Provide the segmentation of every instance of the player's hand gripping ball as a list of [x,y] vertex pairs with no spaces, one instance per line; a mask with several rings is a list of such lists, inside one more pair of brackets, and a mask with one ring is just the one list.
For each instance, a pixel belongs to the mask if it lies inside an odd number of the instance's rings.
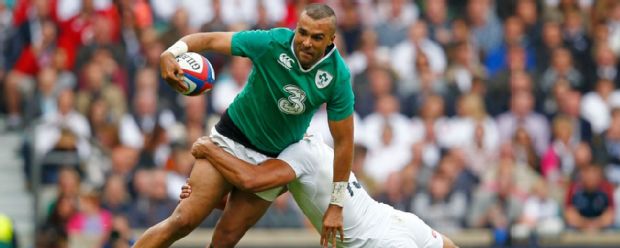
[[187,87],[187,91],[178,93],[190,96],[194,96],[202,94],[208,91],[212,88],[215,81],[215,74],[212,65],[206,58],[199,54],[193,52],[189,52],[180,55],[175,58],[183,72],[183,81]]

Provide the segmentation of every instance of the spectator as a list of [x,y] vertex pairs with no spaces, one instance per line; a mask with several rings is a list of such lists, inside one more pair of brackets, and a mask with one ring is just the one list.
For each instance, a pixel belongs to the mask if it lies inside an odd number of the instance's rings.
[[446,80],[454,95],[466,94],[470,92],[473,84],[474,78],[482,78],[486,77],[486,69],[481,65],[472,43],[462,42],[454,45],[451,51],[452,63],[448,68],[446,74]]
[[559,113],[569,119],[572,123],[573,127],[573,131],[571,135],[575,142],[582,142],[591,143],[593,138],[592,130],[592,126],[590,122],[583,118],[581,112],[581,93],[577,91],[571,90],[573,91],[568,91],[559,95]]
[[415,23],[419,15],[419,11],[416,5],[413,1],[405,0],[392,0],[388,1],[384,1],[377,3],[374,14],[376,17],[376,24],[374,28],[378,35],[379,44],[380,46],[393,47],[407,39],[407,31],[411,23]]
[[171,17],[171,21],[170,26],[161,36],[161,42],[165,47],[169,47],[175,43],[178,40],[184,36],[190,34],[194,32],[189,25],[189,20],[188,11],[184,8],[177,8]]
[[551,64],[552,52],[559,48],[563,48],[563,40],[561,28],[560,23],[550,21],[545,23],[542,29],[542,35],[541,39],[540,44],[538,44],[536,53],[537,57],[536,58],[537,66],[540,72],[547,69]]
[[255,227],[272,228],[299,228],[303,226],[303,218],[300,210],[294,203],[290,193],[285,193],[277,198],[270,207],[260,220],[256,223]]
[[130,248],[135,242],[135,238],[132,230],[126,217],[122,216],[123,215],[113,216],[112,229],[111,231],[106,243],[103,247],[106,248]]
[[487,54],[498,47],[501,43],[501,36],[496,34],[502,33],[502,26],[495,12],[492,10],[491,1],[487,0],[472,0],[468,1],[465,14],[469,23],[473,35],[476,43],[480,46],[481,51],[485,54]]
[[509,141],[519,127],[524,128],[528,133],[534,142],[537,153],[542,154],[546,150],[549,138],[549,127],[546,118],[540,114],[536,113],[533,109],[535,100],[531,93],[527,92],[516,92],[512,94],[511,103],[511,107],[509,111],[497,117],[497,124],[499,128],[500,140],[503,142]]
[[175,208],[177,201],[169,198],[167,193],[166,174],[163,170],[157,170],[137,172],[134,180],[134,184],[138,184],[137,190],[139,194],[137,201],[134,201],[128,216],[131,227],[148,227],[154,225],[167,217],[172,211]]
[[582,15],[578,11],[574,10],[569,10],[564,13],[563,34],[564,40],[567,47],[571,52],[576,63],[576,67],[583,69],[588,67],[588,61],[590,61],[591,39],[587,35],[587,31],[585,27],[584,22]]
[[423,14],[423,18],[428,22],[429,30],[429,36],[431,39],[444,47],[450,43],[452,39],[450,29],[450,18],[449,14],[448,5],[445,0],[438,0],[436,1],[426,1],[426,8]]
[[[360,117],[364,118],[375,110],[378,99],[386,95],[394,95],[396,92],[396,86],[394,83],[394,79],[391,74],[389,70],[385,68],[378,67],[376,68],[372,68],[367,71],[366,74],[368,81],[369,90],[361,92],[361,94],[355,96],[356,100],[355,106],[355,112],[359,113]],[[356,85],[357,83],[353,84]]]
[[[154,132],[160,128],[165,129],[171,127],[175,120],[175,118],[171,111],[167,109],[159,109],[157,103],[157,96],[155,91],[150,89],[142,89],[134,96],[134,108],[131,114],[125,114],[120,121],[119,126],[121,144],[138,149],[145,147],[148,138],[155,134]],[[159,131],[165,131],[160,129],[159,129]]]
[[28,123],[40,117],[44,119],[49,116],[56,114],[57,110],[57,95],[60,90],[57,84],[57,73],[52,67],[46,67],[41,69],[37,76],[37,86],[32,101],[28,101],[25,105],[24,112],[24,117]]
[[113,175],[108,177],[106,182],[103,188],[102,197],[102,207],[110,212],[115,215],[123,214],[127,214],[129,210],[131,198],[130,197],[126,185],[125,179],[119,175]]
[[515,8],[515,15],[523,22],[524,26],[524,32],[529,42],[534,43],[539,41],[542,27],[541,20],[539,17],[539,10],[538,6],[537,1],[533,0],[517,0]]
[[376,200],[394,207],[396,209],[403,211],[409,211],[414,208],[412,207],[413,198],[412,190],[404,187],[413,185],[409,184],[405,184],[405,180],[413,180],[413,178],[405,178],[403,173],[400,171],[396,171],[390,173],[382,186],[382,189],[380,193],[376,195]]
[[68,233],[70,238],[78,236],[83,237],[89,241],[88,243],[102,245],[112,228],[112,217],[111,213],[101,207],[100,198],[99,193],[93,190],[86,190],[81,193],[79,199],[78,210],[69,220],[67,224]]
[[190,175],[195,160],[187,146],[179,144],[175,144],[177,145],[173,145],[173,149],[167,161],[165,166],[167,170],[166,180],[168,199],[174,199],[178,197],[180,193],[179,189],[185,184]]
[[83,67],[83,82],[77,92],[76,99],[76,107],[80,113],[86,115],[89,107],[93,99],[102,98],[105,100],[110,109],[111,116],[111,120],[115,122],[119,121],[123,114],[125,114],[127,107],[126,97],[120,87],[108,81],[101,64],[92,61]]
[[[402,95],[406,95],[411,93],[418,89],[423,88],[421,80],[423,73],[418,67],[418,63],[425,63],[430,73],[436,77],[442,75],[446,69],[447,63],[443,48],[433,41],[429,39],[426,21],[420,20],[411,25],[409,29],[409,35],[408,39],[400,43],[393,48],[391,64],[400,77],[398,88]],[[423,53],[427,59],[424,62],[417,60]]]
[[518,46],[523,48],[525,52],[525,67],[528,71],[534,69],[536,60],[535,59],[534,50],[532,45],[532,41],[527,40],[527,37],[524,32],[524,25],[521,19],[517,17],[508,17],[504,23],[504,40],[499,46],[489,51],[486,57],[485,65],[490,75],[494,75],[498,72],[506,69],[508,60],[506,58],[511,46]]
[[507,101],[513,92],[514,85],[518,84],[521,85],[527,85],[528,91],[532,92],[533,87],[532,86],[530,75],[526,72],[525,51],[521,46],[511,46],[508,50],[507,58],[508,60],[507,68],[499,72],[488,81],[486,99],[487,104],[489,107],[489,112],[494,116],[498,115],[507,110],[508,110],[509,102]]
[[409,160],[410,156],[407,152],[408,147],[412,145],[410,137],[396,134],[406,133],[410,126],[409,120],[398,112],[399,104],[395,97],[391,96],[384,96],[378,99],[376,112],[370,115],[364,119],[365,139],[364,143],[368,149],[368,155],[366,159],[365,170],[376,181],[381,184],[386,181],[388,175],[403,168]]
[[564,216],[568,226],[582,231],[597,232],[609,228],[613,224],[615,212],[615,208],[613,194],[613,187],[604,178],[601,167],[596,165],[592,165],[584,168],[580,172],[580,179],[571,183],[566,199],[566,204],[564,212]]
[[609,129],[602,134],[602,143],[600,146],[600,151],[604,154],[603,156],[605,164],[605,173],[610,181],[616,185],[620,185],[620,108],[613,108],[611,116],[611,123]]
[[[206,96],[194,96],[192,97],[183,97],[184,103],[184,116],[181,117],[183,123],[187,129],[192,129],[200,131],[200,137],[208,133],[210,127],[208,121],[208,105]],[[175,141],[179,137],[172,137],[173,135],[171,133],[171,141]],[[189,140],[189,141],[193,142],[193,139]]]
[[164,0],[150,0],[156,22],[161,23],[168,23],[177,9],[182,8],[188,12],[190,27],[194,30],[198,30],[202,25],[211,21],[214,17],[215,10],[213,2],[217,2],[219,0],[184,0],[177,2],[172,2]]
[[593,156],[592,147],[586,143],[581,142],[583,143],[579,143],[573,151],[573,155],[575,162],[575,169],[572,174],[570,180],[574,181],[579,179],[579,173],[582,169],[587,167],[595,162],[598,163],[603,160],[599,157],[595,158]]
[[56,204],[47,218],[37,237],[37,241],[36,242],[38,247],[66,247],[68,244],[68,228],[67,226],[70,219],[77,211],[77,196],[60,196]]
[[620,72],[618,68],[618,58],[608,46],[604,44],[600,44],[595,50],[593,55],[594,59],[594,64],[589,77],[589,81],[590,83],[587,88],[589,90],[593,89],[596,90],[596,85],[591,85],[591,83],[597,82],[601,80],[608,80],[612,82],[618,87],[620,84]]
[[[497,126],[494,120],[488,116],[485,110],[483,101],[479,95],[469,94],[459,98],[457,109],[458,115],[452,118],[446,132],[443,132],[438,135],[441,145],[448,148],[459,147],[476,149],[481,151],[485,154],[493,153],[499,144],[499,135]],[[482,138],[479,140],[475,139]]]
[[575,168],[575,161],[573,155],[573,150],[577,144],[572,135],[574,127],[570,119],[561,115],[554,118],[552,125],[553,138],[551,144],[542,157],[541,164],[541,170],[544,177],[552,183],[564,184],[573,172]]
[[58,112],[43,120],[41,124],[36,127],[35,150],[40,157],[53,150],[75,151],[81,160],[88,158],[91,149],[88,140],[90,137],[90,128],[86,118],[75,110],[74,105],[74,93],[69,90],[65,90],[59,93],[57,105]]
[[378,41],[378,35],[373,29],[365,29],[360,35],[358,45],[346,59],[347,64],[351,72],[354,84],[354,92],[357,96],[362,92],[368,91],[368,84],[359,79],[372,68],[383,65],[389,64],[389,51],[390,53],[389,47],[379,46]]
[[540,162],[533,143],[531,138],[526,130],[522,126],[515,131],[513,138],[512,147],[516,165],[517,164],[526,165],[532,170],[540,174],[541,172],[539,164]]
[[419,112],[418,117],[414,117],[411,121],[412,127],[411,132],[414,145],[412,155],[414,160],[419,161],[419,165],[434,169],[441,157],[441,148],[438,139],[442,132],[447,132],[449,129],[449,120],[444,113],[444,101],[439,95],[431,95],[425,99],[418,111]]
[[337,15],[339,16],[338,20],[338,24],[339,32],[341,33],[340,37],[343,42],[344,47],[339,47],[340,49],[345,51],[340,53],[346,57],[359,47],[360,38],[364,29],[362,21],[362,17],[361,8],[358,8],[356,1],[339,1],[340,12]]
[[[23,113],[22,102],[32,96],[35,88],[35,83],[34,78],[42,67],[46,67],[51,66],[56,48],[57,30],[53,22],[40,20],[32,24],[40,27],[37,34],[28,34],[40,39],[32,40],[30,44],[26,44],[26,46],[17,59],[12,67],[13,69],[8,72],[4,81],[5,103],[9,115],[8,124],[10,128],[18,128],[22,123]],[[10,57],[8,61],[13,61]]]
[[452,182],[449,178],[439,173],[435,173],[429,182],[428,191],[417,194],[413,200],[414,207],[412,212],[417,214],[428,224],[437,230],[442,233],[456,233],[461,230],[466,211],[467,201],[465,196],[462,192],[454,190]]
[[543,180],[539,180],[534,186],[530,195],[525,202],[522,214],[518,222],[513,228],[511,232],[515,238],[526,238],[531,235],[544,237],[557,235],[563,230],[564,226],[560,213],[560,204],[550,197],[548,187],[550,186]]
[[495,190],[489,191],[479,191],[474,198],[467,222],[470,227],[480,228],[484,227],[491,228],[494,236],[494,242],[497,244],[506,244],[508,241],[508,235],[510,228],[518,219],[521,214],[522,202],[514,192],[515,186],[514,181],[510,167],[501,167],[497,172],[496,177],[497,186]]
[[223,114],[233,100],[242,90],[247,82],[247,79],[252,68],[252,64],[249,59],[238,57],[233,57],[229,67],[228,73],[220,75],[213,89],[213,107],[217,114]]
[[584,95],[581,107],[581,112],[583,113],[583,117],[592,124],[592,129],[595,134],[600,134],[609,128],[611,120],[611,109],[615,107],[620,107],[620,90],[614,90],[614,86],[612,81],[604,79],[602,79],[597,82],[595,90]]

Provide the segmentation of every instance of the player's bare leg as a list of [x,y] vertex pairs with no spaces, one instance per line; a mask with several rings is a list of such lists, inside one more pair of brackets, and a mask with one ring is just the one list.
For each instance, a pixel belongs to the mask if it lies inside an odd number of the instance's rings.
[[190,176],[189,182],[192,187],[192,194],[188,198],[181,201],[172,214],[167,219],[148,229],[135,244],[134,248],[145,248],[168,247],[175,241],[187,235],[207,217],[220,201],[224,195],[230,191],[231,186],[211,164],[205,159],[198,159],[195,163]]
[[[245,192],[234,188],[231,193],[223,213],[216,226],[212,239],[212,245],[207,247],[222,248],[231,248],[235,246],[245,234],[249,228],[253,226],[264,214],[271,204],[271,202],[264,200],[253,193]],[[192,190],[192,196],[194,193]]]

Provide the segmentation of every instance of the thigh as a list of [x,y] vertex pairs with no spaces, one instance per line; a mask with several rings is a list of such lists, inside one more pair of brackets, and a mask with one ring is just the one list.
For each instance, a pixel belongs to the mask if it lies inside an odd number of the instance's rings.
[[[225,151],[242,160],[252,164],[257,165],[270,158],[265,155],[248,148],[236,142],[229,138],[218,133],[216,129],[212,127],[210,138],[214,142]],[[276,199],[284,187],[278,187],[271,189],[260,192],[254,193],[254,194],[263,199],[267,201],[271,202]]]
[[222,216],[216,226],[212,241],[214,247],[232,247],[237,244],[249,228],[253,226],[265,213],[271,204],[271,202],[265,200],[252,193],[242,191],[237,189],[233,189],[230,195]]
[[183,218],[188,218],[197,225],[210,214],[213,209],[219,204],[223,196],[230,191],[231,186],[212,165],[206,159],[197,159],[190,174],[189,183],[192,188],[192,192],[189,197],[181,201],[175,210],[175,214],[181,214]]

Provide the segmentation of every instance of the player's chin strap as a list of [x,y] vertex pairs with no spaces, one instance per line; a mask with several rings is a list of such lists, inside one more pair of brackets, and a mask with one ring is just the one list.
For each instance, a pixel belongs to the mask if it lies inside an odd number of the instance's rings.
[[166,51],[171,53],[174,57],[178,57],[178,56],[187,52],[188,52],[188,46],[184,41],[180,40],[178,41],[167,49]]
[[342,207],[343,207],[346,195],[346,191],[348,184],[348,182],[333,182],[333,190],[331,195],[330,204],[335,205]]

